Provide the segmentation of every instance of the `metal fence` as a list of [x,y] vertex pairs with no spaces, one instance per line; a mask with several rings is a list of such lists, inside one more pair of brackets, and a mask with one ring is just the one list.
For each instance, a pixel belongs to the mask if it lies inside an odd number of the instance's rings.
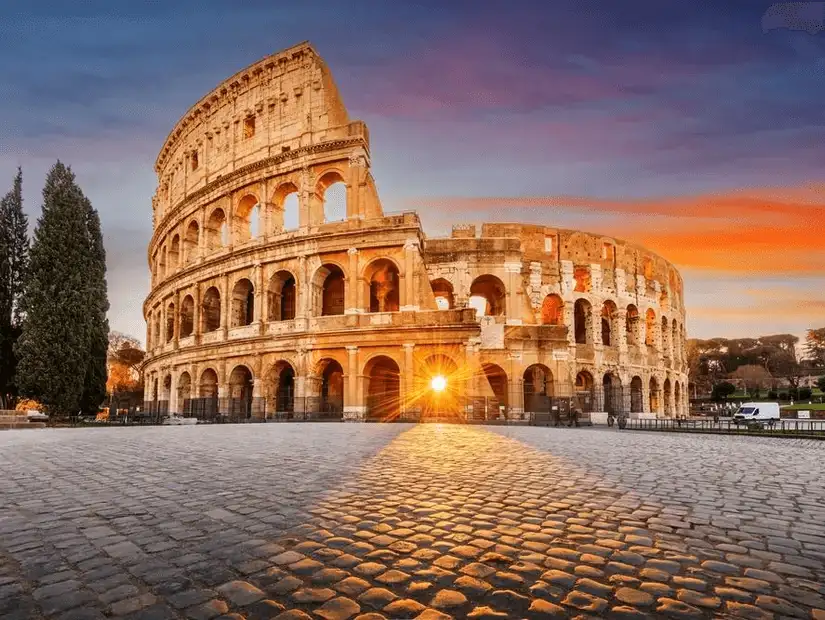
[[810,420],[788,419],[743,422],[739,424],[731,420],[659,419],[625,419],[625,428],[630,430],[684,432],[719,434],[732,434],[777,436],[813,437],[825,439],[825,420]]

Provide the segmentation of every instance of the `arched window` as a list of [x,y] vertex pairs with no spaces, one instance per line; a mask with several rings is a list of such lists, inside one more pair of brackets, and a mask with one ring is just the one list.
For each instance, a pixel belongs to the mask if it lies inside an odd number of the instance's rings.
[[649,308],[646,313],[645,334],[645,344],[648,346],[654,346],[656,341],[656,319],[655,312]]
[[475,279],[472,284],[470,290],[470,306],[477,310],[477,316],[503,316],[505,312],[506,290],[501,280],[495,276],[491,275],[482,275]]
[[194,300],[192,296],[188,295],[184,297],[181,303],[180,316],[180,337],[185,338],[192,335],[194,327]]
[[590,268],[585,266],[576,266],[574,270],[575,292],[590,292],[591,288],[591,277]]
[[672,413],[671,400],[671,391],[672,389],[670,379],[666,378],[663,385],[663,391],[664,413],[666,416],[670,416],[673,412]]
[[643,412],[643,383],[641,377],[637,376],[634,376],[631,381],[630,387],[631,405],[631,412],[635,413],[639,413]]
[[238,281],[233,288],[232,299],[232,318],[231,327],[236,327],[250,325],[254,320],[254,287],[250,280],[244,278]]
[[617,313],[617,307],[613,301],[607,299],[603,305],[601,315],[601,341],[604,346],[617,346],[614,336],[615,332],[615,325]]
[[391,420],[398,417],[400,410],[400,371],[397,363],[389,357],[379,356],[369,361],[364,370],[367,411],[368,417],[384,420]]
[[507,375],[503,368],[495,364],[489,363],[484,363],[482,367],[490,389],[494,397],[493,402],[488,403],[487,414],[498,419],[503,410],[505,415],[509,405],[508,391],[507,387],[508,383]]
[[250,419],[252,411],[253,387],[253,376],[250,370],[246,366],[240,365],[234,368],[229,378],[229,413],[231,418],[240,419]]
[[175,303],[171,303],[167,306],[166,321],[165,331],[166,337],[166,342],[171,342],[174,338],[174,333],[176,317],[175,314]]
[[184,240],[184,263],[190,263],[197,259],[199,255],[199,238],[200,232],[198,222],[193,220],[188,223]]
[[267,402],[266,409],[277,414],[290,414],[294,412],[295,378],[296,374],[292,365],[286,361],[280,359],[272,368],[268,374],[266,385]]
[[227,221],[225,213],[222,208],[216,208],[210,215],[206,225],[206,247],[209,252],[215,251],[228,244],[228,230]]
[[275,321],[291,320],[295,318],[296,314],[297,292],[295,278],[289,271],[282,270],[277,272],[270,280],[268,292],[268,320]]
[[320,362],[319,366],[321,378],[320,408],[321,412],[328,413],[339,413],[343,411],[344,398],[343,395],[344,386],[343,371],[341,366],[337,361],[326,359]]
[[272,198],[275,206],[272,221],[272,233],[278,233],[285,231],[295,230],[299,228],[299,210],[298,187],[294,184],[289,182],[281,185],[277,188]]
[[564,325],[564,303],[560,296],[556,294],[551,294],[546,296],[542,304],[541,315],[541,323],[545,325]]
[[159,275],[161,279],[165,279],[167,275],[167,256],[168,250],[165,244],[161,249],[159,255]]
[[593,376],[587,371],[581,371],[576,375],[575,386],[575,406],[579,408],[582,412],[592,412],[594,409],[594,383]]
[[260,210],[258,200],[253,194],[246,194],[239,202],[235,210],[233,228],[233,239],[234,243],[242,243],[248,241],[257,237],[259,230]]
[[369,312],[397,312],[400,308],[400,279],[398,269],[394,263],[387,259],[378,259],[369,264],[364,275],[369,288]]
[[533,364],[526,369],[523,375],[523,394],[524,410],[527,412],[542,412],[546,413],[550,411],[550,402],[553,395],[553,378],[552,373],[549,368],[541,364]]
[[210,287],[204,295],[202,305],[202,331],[205,333],[219,329],[221,324],[221,304],[220,293],[216,287]]
[[173,237],[170,246],[168,260],[170,271],[174,271],[179,265],[180,253],[180,236],[176,234]]
[[184,372],[179,376],[177,388],[177,396],[175,406],[175,413],[183,414],[185,416],[189,416],[191,409],[191,400],[192,396],[191,391],[192,384],[191,377],[188,372]]
[[345,307],[345,280],[343,272],[336,264],[325,264],[316,273],[313,283],[316,313],[322,316],[337,315],[344,314]]
[[442,310],[450,309],[454,308],[454,293],[452,284],[444,278],[439,278],[432,281],[431,286],[435,298],[437,309]]
[[620,378],[611,373],[606,373],[603,377],[603,397],[604,405],[603,410],[608,413],[615,415],[623,411],[623,392]]
[[665,355],[670,355],[669,345],[668,340],[669,332],[670,332],[668,319],[663,316],[661,322],[661,329],[660,333],[661,337],[661,348]]
[[574,310],[574,335],[576,344],[593,344],[592,323],[592,309],[591,304],[586,300],[581,298],[575,301]]
[[347,218],[347,202],[346,187],[343,176],[336,171],[330,171],[325,174],[319,179],[317,187],[317,195],[322,197],[323,203],[323,222],[342,221]]
[[626,337],[628,345],[639,345],[639,336],[640,318],[638,310],[636,306],[632,304],[627,306],[626,313]]

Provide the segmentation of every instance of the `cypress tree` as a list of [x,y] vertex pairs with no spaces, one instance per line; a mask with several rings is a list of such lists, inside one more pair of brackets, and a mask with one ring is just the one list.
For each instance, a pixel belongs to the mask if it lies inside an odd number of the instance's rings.
[[14,378],[17,359],[14,352],[14,345],[20,334],[20,325],[22,312],[21,299],[28,258],[28,223],[22,207],[22,171],[19,167],[12,188],[0,201],[0,408],[10,407],[17,393]]
[[105,297],[105,289],[100,286],[100,263],[94,259],[102,253],[102,242],[97,248],[93,239],[100,240],[100,228],[96,213],[76,183],[71,169],[58,161],[48,174],[43,192],[43,208],[35,230],[22,302],[24,313],[21,335],[15,348],[19,359],[17,370],[18,383],[21,393],[41,402],[49,413],[59,416],[78,414],[82,397],[92,395],[86,387],[92,385],[92,351],[96,344],[96,328],[100,330],[101,294]]
[[84,388],[80,401],[80,408],[83,413],[96,413],[106,396],[107,370],[107,359],[109,339],[109,326],[107,316],[109,307],[106,278],[106,258],[99,216],[89,201],[85,199],[91,266],[88,276],[88,283],[90,288],[89,307],[89,315],[91,331],[91,338],[88,363],[84,380]]

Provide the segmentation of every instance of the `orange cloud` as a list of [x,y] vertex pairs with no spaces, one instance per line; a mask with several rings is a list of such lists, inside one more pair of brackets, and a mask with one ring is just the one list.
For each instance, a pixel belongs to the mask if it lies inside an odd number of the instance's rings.
[[648,247],[679,266],[727,272],[772,274],[783,273],[808,274],[825,272],[825,244],[817,231],[825,231],[825,183],[811,183],[795,187],[745,189],[701,195],[630,200],[614,200],[569,196],[494,197],[426,199],[411,201],[409,206],[430,208],[453,213],[472,213],[509,208],[562,208],[569,212],[586,212],[595,216],[621,216],[621,220],[594,226],[594,232],[616,236]]

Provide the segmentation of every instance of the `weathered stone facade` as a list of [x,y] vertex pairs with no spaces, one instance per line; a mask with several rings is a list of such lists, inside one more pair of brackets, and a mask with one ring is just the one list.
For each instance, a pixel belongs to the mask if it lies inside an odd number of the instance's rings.
[[[155,164],[160,185],[153,199],[154,231],[148,254],[153,286],[143,308],[147,324],[146,400],[178,413],[211,399],[217,409],[244,406],[247,417],[262,418],[278,412],[342,409],[345,418],[358,419],[375,412],[385,416],[432,406],[426,387],[433,373],[446,374],[458,410],[466,413],[471,396],[496,400],[509,418],[518,418],[558,397],[571,397],[586,411],[624,410],[634,415],[676,415],[687,411],[684,311],[681,277],[671,264],[645,249],[617,239],[539,225],[491,224],[455,227],[449,239],[426,238],[416,213],[384,214],[370,169],[369,135],[364,122],[350,120],[326,65],[306,42],[257,62],[224,82],[189,110],[169,135]],[[335,182],[346,186],[346,219],[326,221],[325,192]],[[289,201],[297,202],[293,226],[286,209]]]

